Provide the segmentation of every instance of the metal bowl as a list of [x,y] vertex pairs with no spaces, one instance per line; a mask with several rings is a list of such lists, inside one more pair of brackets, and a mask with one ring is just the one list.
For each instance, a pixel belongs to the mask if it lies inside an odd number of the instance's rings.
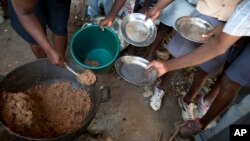
[[121,47],[121,51],[125,49],[129,44],[124,38],[121,32],[121,27],[120,29],[121,23],[122,20],[118,17],[117,17],[114,22],[112,26],[112,28],[115,32],[116,33],[117,33],[119,40],[120,38]]
[[154,83],[157,79],[157,72],[155,69],[148,71],[146,68],[149,63],[148,61],[143,58],[135,56],[124,56],[122,57],[121,57],[116,61],[115,66],[117,73],[124,79],[129,82],[133,84],[142,86],[145,85],[150,85]]
[[148,46],[150,44],[155,40],[157,30],[155,25],[151,19],[149,19],[145,21],[146,16],[144,14],[138,13],[135,13],[128,15],[122,20],[121,27],[121,32],[125,40],[129,43],[135,46],[140,47]]
[[211,24],[206,21],[196,17],[185,16],[180,18],[176,21],[175,25],[178,33],[185,38],[191,41],[199,43],[205,43],[207,40],[203,38],[202,37],[203,34],[205,34],[210,31],[214,29],[214,28]]

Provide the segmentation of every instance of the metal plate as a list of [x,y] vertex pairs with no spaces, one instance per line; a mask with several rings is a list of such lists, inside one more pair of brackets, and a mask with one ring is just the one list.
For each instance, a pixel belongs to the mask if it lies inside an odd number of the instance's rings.
[[175,25],[178,33],[185,38],[191,41],[199,43],[204,43],[208,40],[206,40],[203,38],[202,37],[203,34],[205,34],[210,31],[214,29],[212,25],[207,22],[206,21],[196,17],[185,16],[180,18],[176,21]]
[[146,68],[149,62],[146,60],[140,57],[132,56],[124,56],[122,57],[121,57],[116,61],[115,66],[117,72],[122,78],[131,83],[137,85],[149,85],[154,83],[157,79],[157,74],[156,70],[152,70],[150,71],[146,70]]
[[121,51],[125,49],[129,44],[124,38],[121,32],[121,27],[120,29],[121,21],[122,21],[118,16],[113,23],[112,28],[113,29],[115,33],[117,33],[119,39],[121,44]]
[[145,21],[146,16],[144,14],[138,13],[134,13],[129,15],[128,15],[122,20],[121,27],[121,32],[125,40],[129,43],[135,46],[140,47],[148,46],[150,44],[155,40],[157,30],[155,25],[151,19],[147,19],[149,20]]

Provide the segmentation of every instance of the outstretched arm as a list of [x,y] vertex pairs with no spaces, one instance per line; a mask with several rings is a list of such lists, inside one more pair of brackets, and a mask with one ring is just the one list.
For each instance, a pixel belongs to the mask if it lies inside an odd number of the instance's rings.
[[175,70],[183,68],[197,65],[203,63],[212,59],[216,57],[225,53],[240,37],[238,36],[232,36],[222,32],[216,39],[212,39],[207,43],[198,48],[193,52],[184,56],[177,58],[166,63],[167,67],[171,70]]
[[161,11],[167,6],[174,1],[172,0],[158,0],[155,6],[150,9],[146,14],[146,17],[152,19],[153,21],[159,17]]
[[115,0],[115,1],[109,14],[105,19],[100,22],[100,27],[103,28],[105,26],[111,27],[113,23],[113,22],[115,19],[120,10],[124,5],[126,1],[127,0]]
[[214,58],[225,53],[239,38],[240,40],[240,36],[232,36],[223,32],[221,32],[217,37],[213,38],[212,38],[206,43],[201,46],[191,53],[188,54],[183,56],[166,62],[158,61],[153,61],[148,65],[148,69],[149,68],[153,67],[157,69],[158,73],[158,76],[161,76],[166,73],[170,71],[181,69],[187,67],[198,65]]

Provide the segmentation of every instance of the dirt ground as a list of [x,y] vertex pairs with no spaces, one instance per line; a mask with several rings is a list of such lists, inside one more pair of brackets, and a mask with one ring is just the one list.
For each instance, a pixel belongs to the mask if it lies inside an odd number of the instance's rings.
[[[164,98],[162,108],[156,112],[149,107],[149,97],[144,97],[143,94],[145,88],[136,86],[128,83],[119,76],[113,68],[109,73],[103,74],[98,74],[97,76],[100,82],[100,85],[109,86],[111,87],[111,94],[112,98],[109,102],[101,103],[100,107],[89,127],[89,131],[92,134],[84,134],[77,139],[79,141],[83,140],[88,141],[88,140],[95,141],[93,140],[108,141],[158,141],[159,133],[161,136],[161,141],[167,141],[175,131],[175,123],[181,121],[181,112],[177,102],[177,96],[181,93],[185,92],[188,88],[191,80],[191,74],[187,71],[179,71],[169,84],[168,92]],[[21,65],[36,60],[28,46],[28,44],[11,28],[9,19],[0,25],[0,75],[4,75]],[[72,10],[73,16],[71,12],[71,20],[69,24],[69,41],[73,34],[79,27],[82,19],[75,16],[80,13]],[[1,126],[0,131],[0,141],[8,141],[12,140],[5,130]],[[79,2],[75,7],[79,6]]]

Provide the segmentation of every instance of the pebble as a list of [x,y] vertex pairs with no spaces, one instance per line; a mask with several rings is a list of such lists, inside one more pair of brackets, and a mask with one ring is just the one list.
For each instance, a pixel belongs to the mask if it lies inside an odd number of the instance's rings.
[[144,91],[143,93],[143,97],[149,97],[153,95],[153,92],[151,91]]
[[186,92],[185,91],[182,91],[181,90],[180,95],[185,96],[186,94]]

